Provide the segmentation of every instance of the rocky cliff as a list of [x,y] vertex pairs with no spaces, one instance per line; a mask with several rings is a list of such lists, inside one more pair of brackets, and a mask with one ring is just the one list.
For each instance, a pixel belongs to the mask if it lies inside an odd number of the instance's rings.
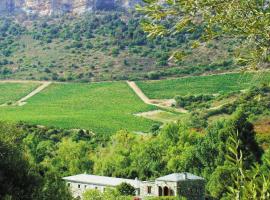
[[122,8],[126,9],[133,8],[135,4],[141,0],[0,0],[0,13],[5,13],[20,12],[31,13],[41,15],[48,15],[55,14],[68,13],[79,14],[89,10],[112,10]]

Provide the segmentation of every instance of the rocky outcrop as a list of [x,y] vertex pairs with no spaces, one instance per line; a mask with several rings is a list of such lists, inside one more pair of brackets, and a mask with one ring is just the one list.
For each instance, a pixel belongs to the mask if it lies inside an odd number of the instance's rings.
[[12,12],[15,8],[15,4],[13,0],[1,0],[0,3],[0,13],[7,12]]
[[48,15],[55,14],[68,13],[79,14],[89,10],[112,10],[120,8],[128,9],[133,8],[135,4],[141,0],[0,0],[0,13],[9,13],[18,11],[35,14],[42,15]]

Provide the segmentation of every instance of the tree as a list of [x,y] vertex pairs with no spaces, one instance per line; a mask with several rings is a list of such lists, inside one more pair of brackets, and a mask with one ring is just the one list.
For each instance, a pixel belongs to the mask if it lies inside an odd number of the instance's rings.
[[65,138],[58,144],[58,148],[55,153],[56,154],[48,163],[44,162],[48,167],[54,169],[54,171],[56,171],[60,174],[65,175],[72,174],[76,174],[89,171],[92,169],[92,162],[88,157],[88,155],[90,151],[90,147],[85,141],[81,141],[77,142],[70,139]]
[[61,200],[71,200],[73,199],[71,194],[68,188],[63,180],[54,173],[48,171],[43,179],[43,186],[41,191],[39,194],[39,198],[37,199],[44,200],[56,200],[54,199]]
[[229,165],[225,165],[223,166],[218,166],[215,170],[210,177],[210,178],[207,185],[207,190],[210,192],[211,196],[217,199],[221,199],[226,192],[228,192],[228,190],[227,186],[233,184],[233,179],[232,181],[231,175],[236,172],[237,169],[236,169]]
[[[146,19],[142,24],[144,31],[148,32],[150,37],[155,37],[159,36],[164,37],[169,37],[181,32],[188,32],[193,33],[202,28],[203,32],[197,41],[192,44],[194,48],[205,42],[213,39],[217,39],[222,36],[232,39],[233,38],[239,39],[244,42],[242,50],[238,56],[238,62],[245,64],[248,63],[258,66],[263,63],[268,63],[269,67],[270,57],[270,37],[269,33],[270,25],[270,5],[269,0],[226,0],[222,1],[218,0],[166,0],[162,1],[158,0],[143,0],[146,4],[143,6],[138,6],[137,10],[143,13]],[[174,53],[173,57],[180,60],[184,57],[185,53],[183,52]]]
[[270,199],[270,172],[268,169],[265,173],[261,173],[260,166],[256,162],[251,169],[247,169],[244,164],[245,156],[240,148],[242,142],[239,140],[238,133],[232,133],[228,141],[227,146],[228,152],[226,156],[227,160],[226,161],[228,165],[232,168],[237,169],[236,172],[231,174],[232,184],[227,185],[228,191],[226,194],[224,199],[236,199],[234,200],[247,199],[253,200],[262,199]]
[[135,146],[139,146],[138,139],[136,135],[128,133],[125,131],[121,131],[116,134],[117,135],[112,136],[111,141],[106,147],[100,147],[97,151],[93,157],[94,163],[94,173],[99,174],[110,176],[121,177],[133,177],[130,166],[132,161],[131,154],[132,153]]
[[263,150],[259,146],[255,138],[255,133],[254,129],[253,124],[248,121],[248,116],[245,111],[240,107],[234,114],[228,125],[229,125],[229,128],[224,130],[229,132],[230,133],[234,132],[238,132],[238,135],[240,143],[239,149],[240,148],[245,158],[244,163],[245,167],[250,166],[252,163],[257,162],[261,162],[261,157],[263,153]]
[[[22,141],[26,134],[24,131],[18,128],[14,125],[0,122],[0,199],[25,200],[52,200],[56,199],[63,200],[68,200],[72,199],[71,195],[68,190],[61,178],[57,176],[53,173],[48,172],[36,163],[35,159],[28,160],[31,155],[29,155],[29,148],[27,151],[24,147],[25,143]],[[28,145],[36,143],[36,138],[32,137],[27,137]],[[35,141],[30,142],[31,138]]]
[[23,200],[36,198],[39,190],[42,186],[41,182],[41,178],[35,170],[34,166],[31,166],[24,154],[22,145],[21,140],[22,136],[22,132],[13,125],[8,124],[4,123],[0,123],[0,199],[12,199],[16,200],[18,199]]
[[136,191],[134,187],[128,183],[122,182],[124,183],[122,183],[116,187],[116,189],[119,193],[120,194],[124,196],[133,196],[137,193],[134,192]]

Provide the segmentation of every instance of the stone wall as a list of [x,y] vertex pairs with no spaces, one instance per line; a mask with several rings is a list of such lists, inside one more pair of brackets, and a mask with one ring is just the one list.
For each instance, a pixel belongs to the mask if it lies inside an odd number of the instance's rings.
[[82,197],[83,193],[87,190],[94,189],[100,190],[98,191],[104,192],[105,188],[106,188],[105,186],[90,184],[79,183],[73,182],[67,182],[67,185],[72,193],[72,194],[74,198],[81,197]]

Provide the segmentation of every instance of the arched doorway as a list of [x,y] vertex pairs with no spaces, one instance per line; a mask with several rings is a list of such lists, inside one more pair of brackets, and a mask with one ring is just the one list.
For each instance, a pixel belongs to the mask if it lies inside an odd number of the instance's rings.
[[162,187],[159,186],[158,189],[158,195],[161,196],[162,196]]
[[165,185],[163,193],[164,195],[165,196],[169,196],[169,188],[166,186]]

